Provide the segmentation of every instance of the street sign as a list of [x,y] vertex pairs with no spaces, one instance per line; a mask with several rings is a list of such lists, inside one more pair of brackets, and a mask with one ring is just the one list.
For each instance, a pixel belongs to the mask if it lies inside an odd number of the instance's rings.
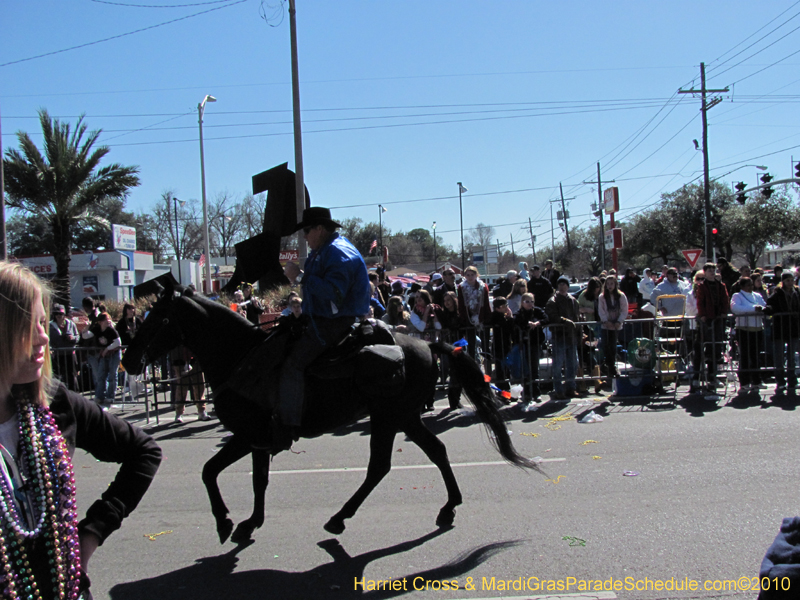
[[692,249],[690,250],[683,250],[682,253],[686,259],[690,267],[690,268],[694,268],[699,258],[702,254],[704,250],[698,249]]
[[606,189],[603,194],[605,214],[610,215],[619,211],[619,188],[615,186]]
[[135,272],[132,270],[118,270],[114,272],[115,286],[120,287],[135,286]]
[[619,249],[623,248],[623,243],[622,228],[615,228],[606,231],[604,235],[604,246],[606,250]]
[[116,250],[125,250],[136,251],[136,229],[132,227],[122,225],[112,224],[112,247]]

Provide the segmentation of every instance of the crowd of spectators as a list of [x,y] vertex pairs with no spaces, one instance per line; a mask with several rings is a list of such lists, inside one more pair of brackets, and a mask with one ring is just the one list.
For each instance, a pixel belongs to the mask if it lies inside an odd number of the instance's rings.
[[[570,281],[548,260],[543,267],[520,262],[519,271],[509,270],[493,288],[482,280],[477,268],[470,265],[459,278],[451,268],[433,274],[426,284],[387,279],[382,269],[369,273],[371,317],[378,318],[395,331],[429,341],[464,342],[469,353],[481,362],[498,390],[507,391],[512,383],[522,382],[526,401],[537,401],[548,388],[556,401],[565,401],[585,391],[587,383],[608,389],[624,361],[626,345],[636,338],[654,340],[653,351],[659,351],[658,339],[667,339],[693,389],[718,387],[720,363],[735,364],[741,391],[763,388],[766,376],[774,375],[778,393],[797,386],[796,360],[800,345],[800,299],[794,273],[774,266],[764,284],[764,271],[743,265],[737,269],[723,258],[716,264],[708,263],[685,280],[676,268],[665,265],[658,274],[647,267],[640,276],[630,267],[620,278],[614,270],[589,279],[578,293],[570,293]],[[99,404],[108,405],[117,394],[120,351],[134,338],[143,321],[133,305],[124,305],[122,318],[114,325],[105,306],[87,298],[83,307],[88,323],[80,334],[60,304],[53,307],[50,333],[56,375],[71,389],[87,389],[87,377]],[[208,419],[202,389],[202,372],[198,364],[183,389],[177,389],[193,361],[181,347],[164,368],[173,378],[172,393],[177,422],[181,421],[187,391],[193,394],[200,420]],[[309,320],[302,313],[300,296],[292,290],[280,319],[296,335],[300,335]],[[264,309],[248,284],[236,294],[232,307],[254,323]],[[452,376],[446,357],[440,357],[442,384],[446,386],[451,409],[460,407],[460,387]],[[550,370],[541,378],[543,359]]]

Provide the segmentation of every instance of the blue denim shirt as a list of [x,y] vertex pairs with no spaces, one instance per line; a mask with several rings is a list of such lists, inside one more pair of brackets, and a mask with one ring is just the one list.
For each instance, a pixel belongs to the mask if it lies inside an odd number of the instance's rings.
[[303,279],[303,312],[313,317],[334,318],[346,316],[359,317],[366,315],[369,311],[370,303],[370,288],[366,264],[357,249],[347,239],[334,232],[329,241],[320,248],[313,251],[306,260]]

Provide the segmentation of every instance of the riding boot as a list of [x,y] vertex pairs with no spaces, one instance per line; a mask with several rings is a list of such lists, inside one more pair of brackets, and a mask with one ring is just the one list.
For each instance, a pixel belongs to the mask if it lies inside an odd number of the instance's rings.
[[275,415],[270,423],[270,453],[274,456],[282,451],[291,449],[293,442],[298,440],[297,427],[283,426]]

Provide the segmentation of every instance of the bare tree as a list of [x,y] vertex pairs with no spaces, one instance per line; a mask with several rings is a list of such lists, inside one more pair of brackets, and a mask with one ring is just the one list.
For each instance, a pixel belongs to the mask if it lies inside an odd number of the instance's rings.
[[485,252],[487,248],[493,245],[496,236],[494,227],[479,222],[475,227],[471,228],[466,237],[466,242],[467,246],[471,245],[480,246]]
[[173,190],[169,190],[162,193],[161,198],[157,205],[152,210],[159,227],[166,231],[165,246],[173,256],[178,256],[182,259],[191,258],[200,253],[202,246],[202,233],[200,224],[202,219],[197,200],[176,200]]
[[228,191],[217,193],[215,198],[209,204],[209,227],[212,238],[210,242],[217,256],[235,256],[234,244],[244,239],[241,234],[245,228],[245,217],[242,211],[242,205],[236,202],[232,193]]
[[254,196],[251,194],[246,195],[240,204],[240,208],[242,219],[242,229],[241,234],[243,239],[248,239],[263,232],[266,203],[266,194],[261,193]]

